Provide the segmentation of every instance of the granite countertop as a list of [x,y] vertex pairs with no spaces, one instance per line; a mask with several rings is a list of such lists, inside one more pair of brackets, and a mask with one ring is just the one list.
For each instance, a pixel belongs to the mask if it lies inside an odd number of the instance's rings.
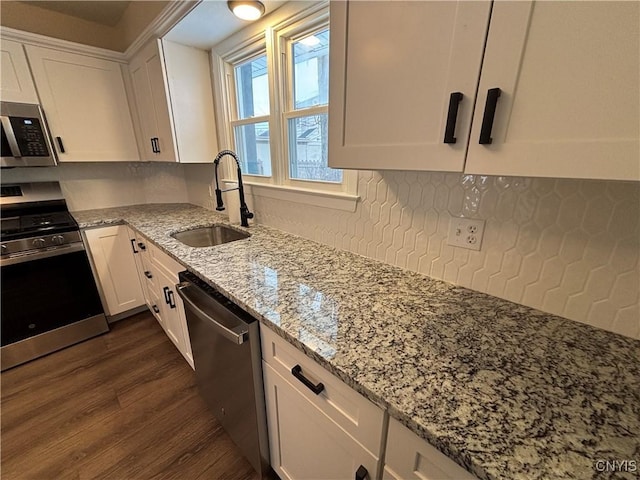
[[595,461],[635,461],[640,468],[640,341],[634,340],[323,245],[266,226],[251,225],[249,239],[207,248],[190,248],[170,237],[170,233],[227,221],[222,215],[189,204],[159,204],[86,211],[73,214],[82,228],[126,222],[291,343],[461,465],[482,479],[542,479],[637,478],[637,473],[596,471]]

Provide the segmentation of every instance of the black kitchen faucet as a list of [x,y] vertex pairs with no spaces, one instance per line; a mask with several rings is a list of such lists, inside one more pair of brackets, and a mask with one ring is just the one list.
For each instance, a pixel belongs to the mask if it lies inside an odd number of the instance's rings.
[[[222,192],[226,192],[235,190],[239,191],[240,206],[241,226],[248,227],[248,220],[254,217],[253,213],[249,211],[245,201],[241,169],[239,160],[236,154],[230,150],[222,150],[216,157],[214,161],[215,169],[215,181],[216,185],[215,192],[217,205],[215,210],[220,211],[226,210],[225,209],[222,197]],[[234,158],[237,166],[238,187],[222,190],[219,187],[218,172],[218,168],[220,161],[226,154]]]

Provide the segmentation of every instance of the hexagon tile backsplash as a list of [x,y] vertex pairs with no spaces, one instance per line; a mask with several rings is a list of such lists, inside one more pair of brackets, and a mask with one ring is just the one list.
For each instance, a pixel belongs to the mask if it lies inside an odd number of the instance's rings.
[[[270,198],[253,197],[257,221],[317,241],[545,311],[635,338],[640,338],[640,311],[639,302],[640,280],[640,184],[628,182],[476,176],[422,172],[363,172],[359,173],[358,190],[361,199],[354,213],[306,205],[302,210],[300,205]],[[452,247],[446,243],[450,216],[461,216],[487,220],[481,252]]]

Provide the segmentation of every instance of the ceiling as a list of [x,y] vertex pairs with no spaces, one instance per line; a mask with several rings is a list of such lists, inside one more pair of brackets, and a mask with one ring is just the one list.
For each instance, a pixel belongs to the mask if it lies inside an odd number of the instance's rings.
[[79,18],[97,23],[107,26],[114,27],[119,22],[131,1],[103,1],[99,0],[83,1],[78,0],[74,1],[41,1],[29,0],[21,2],[31,5]]
[[[165,37],[169,40],[207,50],[214,46],[227,37],[250,24],[251,22],[241,20],[234,16],[228,8],[226,0],[204,0],[198,5],[173,28]],[[287,1],[281,0],[262,0],[267,14],[271,13]]]

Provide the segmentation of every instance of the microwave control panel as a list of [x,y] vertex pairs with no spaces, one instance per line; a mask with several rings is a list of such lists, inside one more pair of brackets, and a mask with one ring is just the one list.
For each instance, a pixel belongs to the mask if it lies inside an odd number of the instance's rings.
[[10,121],[20,152],[23,157],[27,157],[50,156],[43,128],[38,118],[28,117],[10,117]]

